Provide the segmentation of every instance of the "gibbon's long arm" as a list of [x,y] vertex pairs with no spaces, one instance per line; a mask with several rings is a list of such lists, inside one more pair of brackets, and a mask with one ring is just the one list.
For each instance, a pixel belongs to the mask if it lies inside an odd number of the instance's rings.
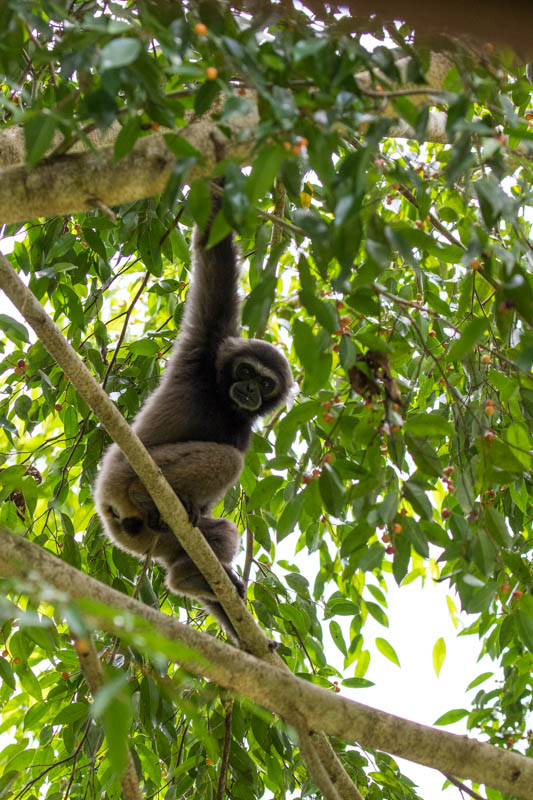
[[[196,359],[201,351],[214,360],[219,346],[227,337],[240,337],[240,320],[238,286],[240,267],[237,251],[232,235],[227,236],[208,250],[205,249],[209,237],[210,225],[203,231],[195,230],[193,234],[192,250],[194,258],[194,272],[181,325],[180,335],[187,339],[188,346]],[[216,213],[219,207],[218,198],[213,198]]]

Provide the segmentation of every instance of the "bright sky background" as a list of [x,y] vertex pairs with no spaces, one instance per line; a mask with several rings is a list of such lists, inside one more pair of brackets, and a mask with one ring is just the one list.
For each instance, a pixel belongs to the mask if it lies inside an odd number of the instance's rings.
[[[448,710],[469,707],[479,686],[466,693],[466,686],[482,672],[494,672],[498,678],[499,668],[486,656],[478,662],[480,643],[476,636],[457,636],[458,632],[472,623],[474,617],[460,612],[458,629],[454,627],[446,599],[450,595],[459,610],[460,600],[449,588],[447,583],[437,583],[428,577],[423,585],[420,579],[399,588],[392,576],[386,575],[388,586],[387,595],[389,627],[385,628],[369,615],[363,631],[365,646],[371,653],[371,661],[365,678],[375,683],[373,687],[357,689],[341,687],[342,695],[380,710],[426,725],[431,725]],[[396,759],[403,773],[417,784],[419,797],[429,800],[440,794],[445,778],[439,772],[402,759]],[[276,557],[296,564],[312,585],[316,576],[317,556],[306,557],[303,553],[293,554],[298,536],[288,536],[276,549]],[[343,672],[343,656],[331,640],[326,622],[324,632],[327,662]],[[438,678],[435,674],[432,657],[434,644],[441,637],[445,638],[446,656]],[[401,665],[400,669],[379,652],[375,645],[376,637],[384,638],[393,646]],[[448,785],[442,796],[447,800],[466,800],[457,787]],[[467,733],[464,720],[454,724],[437,728],[461,735]],[[339,617],[346,644],[351,617]],[[490,678],[481,685],[485,690],[494,685],[495,678]],[[353,677],[354,664],[344,674],[345,678]]]

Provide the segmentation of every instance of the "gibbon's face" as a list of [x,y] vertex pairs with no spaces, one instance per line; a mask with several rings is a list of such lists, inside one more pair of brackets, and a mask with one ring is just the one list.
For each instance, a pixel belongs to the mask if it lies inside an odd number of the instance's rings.
[[231,407],[242,415],[253,418],[263,415],[277,407],[285,398],[293,382],[289,365],[284,355],[272,345],[261,340],[233,338],[229,336],[219,350],[217,371],[219,389],[229,400]]
[[230,398],[240,409],[252,413],[259,413],[264,406],[280,397],[281,392],[279,379],[275,373],[265,365],[255,359],[244,357],[233,361],[232,380],[229,391]]

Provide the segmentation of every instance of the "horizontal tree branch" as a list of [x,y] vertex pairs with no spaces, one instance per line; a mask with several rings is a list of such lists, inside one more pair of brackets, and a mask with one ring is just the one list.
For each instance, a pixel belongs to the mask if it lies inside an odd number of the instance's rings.
[[[133,599],[82,573],[45,550],[3,528],[0,532],[0,575],[7,577],[23,577],[34,582],[35,593],[50,585],[60,593],[56,605],[65,596],[75,599],[87,598],[124,613],[112,617],[91,611],[89,618],[101,628],[122,636],[132,633],[140,637],[155,632],[183,646],[176,650],[176,661],[191,672],[247,697],[299,728],[303,725],[310,731],[320,729],[347,742],[378,749],[462,778],[487,785],[525,800],[533,800],[533,759],[461,736],[412,722],[348,699],[283,671],[245,652],[234,658],[235,649],[220,641]],[[47,603],[51,593],[47,590]]]
[[[195,165],[190,174],[191,180],[211,173],[216,160],[213,138],[223,136],[208,113],[199,117],[192,117],[184,128],[148,136],[138,140],[130,152],[119,161],[115,161],[113,141],[121,129],[118,123],[103,135],[95,131],[90,138],[96,150],[88,152],[82,142],[77,142],[72,151],[64,155],[46,158],[29,171],[24,164],[25,154],[24,130],[21,126],[13,126],[0,133],[0,224],[14,223],[42,217],[86,212],[95,208],[110,208],[157,194],[163,191],[171,174],[174,155],[164,139],[168,134],[180,136],[202,154],[202,162]],[[247,91],[250,109],[246,115],[232,117],[225,124],[231,134],[225,141],[226,156],[244,163],[249,161],[253,151],[255,133],[259,120],[255,92]],[[417,106],[431,101],[430,87],[407,82],[408,58],[399,58],[396,64],[403,83],[395,84],[377,70],[373,76],[367,71],[356,75],[361,92],[381,96],[375,91],[376,79],[383,80],[385,86],[414,92],[410,100]],[[432,53],[426,76],[427,83],[439,90],[452,64],[446,54]],[[447,117],[446,112],[431,110],[425,136],[427,141],[446,144],[449,140],[446,129]],[[392,138],[411,138],[416,134],[405,121],[401,120],[387,132]],[[385,91],[380,113],[396,116]],[[531,154],[526,145],[521,145],[512,153],[531,158]]]
[[[15,165],[0,170],[0,223],[13,223],[41,217],[86,212],[103,203],[108,208],[161,193],[170,178],[174,156],[164,139],[169,132],[152,135],[138,140],[132,150],[119,161],[115,161],[113,144],[91,152],[70,153],[52,158],[46,158],[30,171],[23,165]],[[210,173],[216,160],[213,135],[219,139],[222,135],[208,115],[192,119],[186,127],[174,132],[195,147],[204,159],[194,167],[190,174],[191,179]],[[234,118],[227,123],[232,136],[226,143],[226,156],[245,161],[250,155],[253,143],[252,136],[258,124],[257,106],[251,103],[248,115]],[[18,152],[10,138],[8,151],[14,154]],[[3,149],[0,136],[0,154]]]
[[[344,0],[334,3],[324,0],[304,0],[304,4],[310,7],[321,18],[328,18],[332,7],[344,11],[348,8],[353,19],[353,30],[363,30],[365,17],[375,16],[380,22],[393,23],[399,20],[405,21],[415,29],[417,34],[441,37],[445,35],[460,36],[467,35],[480,42],[512,45],[522,56],[533,55],[533,42],[531,34],[533,27],[533,4],[528,0],[516,0],[505,4],[498,0],[450,0],[442,3],[430,3],[425,0]],[[282,5],[292,7],[292,0],[284,0]],[[245,5],[252,4],[252,0],[245,1]]]

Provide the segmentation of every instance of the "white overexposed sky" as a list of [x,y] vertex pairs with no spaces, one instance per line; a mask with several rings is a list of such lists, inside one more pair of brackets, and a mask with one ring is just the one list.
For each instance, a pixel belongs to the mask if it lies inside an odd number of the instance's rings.
[[[388,589],[386,594],[389,628],[384,627],[369,615],[363,631],[365,647],[371,654],[371,661],[365,677],[376,685],[368,688],[353,689],[340,686],[342,695],[380,710],[426,725],[431,725],[446,712],[458,708],[469,708],[478,686],[466,694],[466,686],[482,672],[493,672],[494,676],[483,683],[483,689],[491,688],[500,674],[499,667],[486,656],[478,662],[480,643],[476,635],[458,637],[459,632],[470,625],[475,617],[458,612],[458,627],[454,627],[446,598],[450,595],[456,608],[460,609],[460,599],[449,591],[447,583],[437,583],[430,578],[416,580],[399,588],[392,575],[385,574]],[[417,784],[419,797],[429,800],[440,794],[445,778],[438,771],[395,757],[403,773]],[[302,551],[295,555],[294,548],[299,536],[289,536],[276,547],[276,560],[283,559],[296,565],[313,586],[318,566],[318,557],[316,553],[308,557]],[[323,627],[327,662],[341,671],[345,679],[354,676],[355,664],[343,672],[343,656],[331,640],[327,622]],[[440,636],[445,640],[446,656],[438,677],[433,668],[433,647]],[[386,639],[396,651],[401,668],[391,662],[376,649],[375,642],[377,636]],[[468,734],[463,720],[452,725],[437,727],[441,730],[461,735]],[[447,800],[465,800],[458,787],[448,786],[442,796]],[[350,617],[337,617],[348,646]],[[367,582],[377,584],[371,575],[367,575]],[[366,598],[375,600],[365,591]]]

